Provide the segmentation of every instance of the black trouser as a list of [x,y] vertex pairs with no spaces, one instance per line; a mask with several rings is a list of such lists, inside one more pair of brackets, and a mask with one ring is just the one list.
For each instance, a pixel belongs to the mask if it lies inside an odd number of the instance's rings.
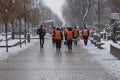
[[55,40],[56,44],[56,49],[60,49],[61,47],[61,40]]
[[41,37],[40,35],[40,47],[43,48],[44,42],[44,37]]
[[86,44],[87,46],[88,40],[88,36],[83,36],[85,46]]
[[72,40],[67,40],[68,48],[68,49],[72,49]]

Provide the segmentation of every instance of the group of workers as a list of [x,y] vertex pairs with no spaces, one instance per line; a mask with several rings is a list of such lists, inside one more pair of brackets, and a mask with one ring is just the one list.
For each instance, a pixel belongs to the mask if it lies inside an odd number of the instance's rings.
[[[82,37],[84,40],[84,44],[87,45],[89,35],[89,31],[86,27],[82,30],[82,34],[80,35],[79,30],[77,27],[74,27],[74,29],[70,27],[67,27],[64,31],[64,33],[63,32],[59,27],[57,28],[53,27],[50,32],[50,33],[52,37],[52,43],[56,43],[56,51],[60,51],[63,38],[63,36],[65,40],[68,47],[68,50],[71,51],[72,51],[72,43],[74,40],[74,43],[76,46],[78,41],[80,37],[81,35]],[[62,35],[64,34],[64,36]]]
[[[66,43],[68,47],[68,50],[71,51],[72,51],[72,43],[74,40],[74,44],[77,45],[77,43],[80,37],[82,37],[84,40],[84,44],[87,45],[89,35],[89,31],[86,27],[83,29],[81,34],[79,33],[79,29],[77,27],[71,28],[72,27],[67,27],[66,30],[65,28],[63,32],[58,26],[57,28],[53,27],[50,32],[50,33],[52,37],[52,43],[56,43],[56,51],[60,51],[63,38],[64,38]],[[43,47],[44,43],[44,37],[46,33],[46,32],[43,26],[41,24],[41,27],[37,30],[37,34],[39,34],[40,42],[40,47],[43,48],[44,46]]]

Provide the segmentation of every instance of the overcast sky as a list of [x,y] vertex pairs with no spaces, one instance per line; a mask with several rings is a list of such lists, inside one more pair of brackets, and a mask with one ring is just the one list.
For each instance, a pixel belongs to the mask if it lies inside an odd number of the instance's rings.
[[[59,16],[62,21],[64,22],[64,20],[62,14],[62,7],[65,3],[65,0],[44,0],[44,1],[49,8]],[[63,24],[64,24],[65,23],[63,23]]]

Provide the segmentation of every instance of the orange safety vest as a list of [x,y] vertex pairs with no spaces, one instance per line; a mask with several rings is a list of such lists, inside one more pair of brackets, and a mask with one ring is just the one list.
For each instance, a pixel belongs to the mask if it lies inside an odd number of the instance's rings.
[[57,30],[55,30],[55,39],[57,39],[61,40],[62,39],[61,35],[61,31]]
[[55,29],[52,29],[51,32],[52,37],[56,36],[55,35]]
[[82,36],[89,36],[88,31],[87,29],[83,29],[83,33]]
[[67,30],[66,33],[66,39],[68,40],[72,40],[73,39],[73,35],[72,31]]
[[67,29],[64,30],[64,35],[66,35]]
[[73,32],[76,37],[80,36],[79,35],[79,30],[78,29],[74,29]]

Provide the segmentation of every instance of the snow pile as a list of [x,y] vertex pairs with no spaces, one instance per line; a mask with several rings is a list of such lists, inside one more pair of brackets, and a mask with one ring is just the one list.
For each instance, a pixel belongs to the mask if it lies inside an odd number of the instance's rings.
[[[90,43],[86,46],[83,45],[83,40],[81,43],[81,46],[82,44],[84,48],[88,50],[89,51],[89,55],[90,54],[95,58],[97,59],[99,63],[107,69],[109,70],[107,71],[109,71],[114,75],[118,77],[120,77],[120,60],[119,60],[111,54],[110,53],[110,44],[113,44],[113,42],[111,41],[103,41],[102,39],[102,43],[106,43],[101,47],[104,47],[104,49],[99,49],[89,42]],[[118,44],[117,46],[114,44],[117,48],[118,46],[119,48]]]
[[[21,40],[16,39],[18,40],[14,39],[16,40],[10,40],[8,41],[8,45],[11,46],[15,44]],[[0,46],[6,46],[6,41],[2,41],[1,43],[0,41]]]
[[5,37],[1,35],[0,36],[0,40],[5,40]]
[[[22,48],[21,49],[19,45],[14,47],[11,47],[7,49],[10,51],[8,53],[6,52],[6,48],[5,47],[2,47],[0,48],[0,60],[4,60],[7,59],[9,55],[13,55],[19,53],[19,51],[22,51],[33,45],[36,42],[40,40],[31,40],[31,43],[29,44],[28,42],[26,46],[25,44],[22,44]],[[10,40],[8,41],[9,45],[12,45],[19,41],[19,40]],[[5,42],[2,42],[2,45],[5,45]],[[1,42],[0,43],[1,43]],[[1,45],[1,44],[0,45]]]
[[111,45],[115,46],[115,47],[120,49],[120,45],[119,44],[111,43]]
[[118,41],[119,46],[120,45],[120,41]]

